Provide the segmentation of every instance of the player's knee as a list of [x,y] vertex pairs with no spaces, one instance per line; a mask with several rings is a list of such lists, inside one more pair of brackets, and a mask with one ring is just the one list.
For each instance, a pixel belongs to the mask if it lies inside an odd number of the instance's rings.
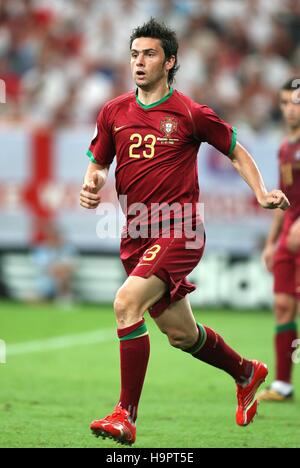
[[281,323],[287,322],[287,323],[293,319],[294,311],[295,308],[293,299],[288,297],[277,297],[275,301],[275,312],[277,321]]
[[167,333],[170,345],[178,349],[184,350],[192,347],[195,343],[195,337],[187,333],[186,333],[179,331],[173,331],[168,333]]
[[118,327],[125,328],[123,327],[129,326],[137,322],[142,319],[142,314],[137,305],[133,300],[129,293],[125,291],[119,291],[116,296],[114,303],[114,309]]

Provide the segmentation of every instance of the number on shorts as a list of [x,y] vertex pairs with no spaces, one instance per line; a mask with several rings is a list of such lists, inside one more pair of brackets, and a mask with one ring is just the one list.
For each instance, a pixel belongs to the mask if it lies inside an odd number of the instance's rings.
[[150,261],[154,260],[158,253],[161,249],[161,246],[157,244],[151,247],[152,248],[147,249],[143,257],[143,260],[146,261]]

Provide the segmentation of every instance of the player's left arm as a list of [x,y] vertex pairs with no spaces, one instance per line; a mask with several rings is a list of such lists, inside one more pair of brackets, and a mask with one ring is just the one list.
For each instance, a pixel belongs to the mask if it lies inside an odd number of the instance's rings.
[[285,194],[280,190],[273,190],[269,193],[266,188],[261,174],[254,160],[247,150],[239,143],[237,142],[230,156],[231,161],[234,167],[254,192],[258,202],[263,208],[270,209],[274,209],[279,208],[285,211],[290,205],[290,204]]
[[281,190],[275,190],[268,192],[266,188],[260,172],[253,158],[249,153],[240,143],[236,142],[236,128],[231,126],[223,120],[209,107],[192,102],[191,111],[194,134],[200,141],[209,143],[222,153],[229,156],[234,167],[244,179],[254,192],[259,203],[262,207],[272,209],[279,208],[285,211],[290,205],[288,199]]

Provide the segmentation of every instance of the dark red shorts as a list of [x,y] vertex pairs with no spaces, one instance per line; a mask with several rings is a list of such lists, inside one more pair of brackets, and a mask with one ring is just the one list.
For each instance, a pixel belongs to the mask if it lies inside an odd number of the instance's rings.
[[133,239],[129,237],[122,239],[121,244],[120,257],[124,267],[128,276],[137,276],[145,278],[155,275],[167,284],[168,290],[166,294],[155,304],[150,308],[149,312],[152,317],[158,317],[172,303],[181,299],[187,294],[195,290],[196,286],[188,281],[186,278],[198,264],[203,254],[205,242],[205,232],[197,244],[197,248],[187,248],[189,240],[185,238],[164,238],[160,237],[155,239],[151,238],[144,239],[142,238]]
[[280,241],[279,246],[275,254],[274,261],[273,271],[274,279],[274,293],[284,293],[295,297],[300,301],[300,254],[294,254],[289,251],[286,246],[285,240],[283,237]]

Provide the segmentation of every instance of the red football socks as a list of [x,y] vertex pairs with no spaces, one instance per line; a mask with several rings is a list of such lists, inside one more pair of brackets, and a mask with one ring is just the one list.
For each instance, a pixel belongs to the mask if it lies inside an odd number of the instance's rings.
[[276,331],[275,341],[276,361],[276,380],[282,381],[287,383],[291,383],[292,371],[293,364],[292,359],[292,354],[294,350],[292,347],[292,342],[297,339],[297,326],[295,322],[291,322],[286,324],[277,326]]
[[252,362],[243,358],[230,347],[225,342],[222,337],[213,330],[200,324],[197,324],[199,331],[199,337],[196,343],[192,348],[185,350],[187,352],[193,355],[194,357],[215,367],[223,370],[233,377],[240,384],[246,383],[251,377],[253,367]]
[[135,421],[137,417],[137,413],[138,405],[146,373],[150,352],[150,342],[148,332],[144,319],[125,329],[118,329],[117,333],[120,340],[120,353],[121,375],[121,392],[119,401],[119,405],[123,408],[129,411],[132,420]]

